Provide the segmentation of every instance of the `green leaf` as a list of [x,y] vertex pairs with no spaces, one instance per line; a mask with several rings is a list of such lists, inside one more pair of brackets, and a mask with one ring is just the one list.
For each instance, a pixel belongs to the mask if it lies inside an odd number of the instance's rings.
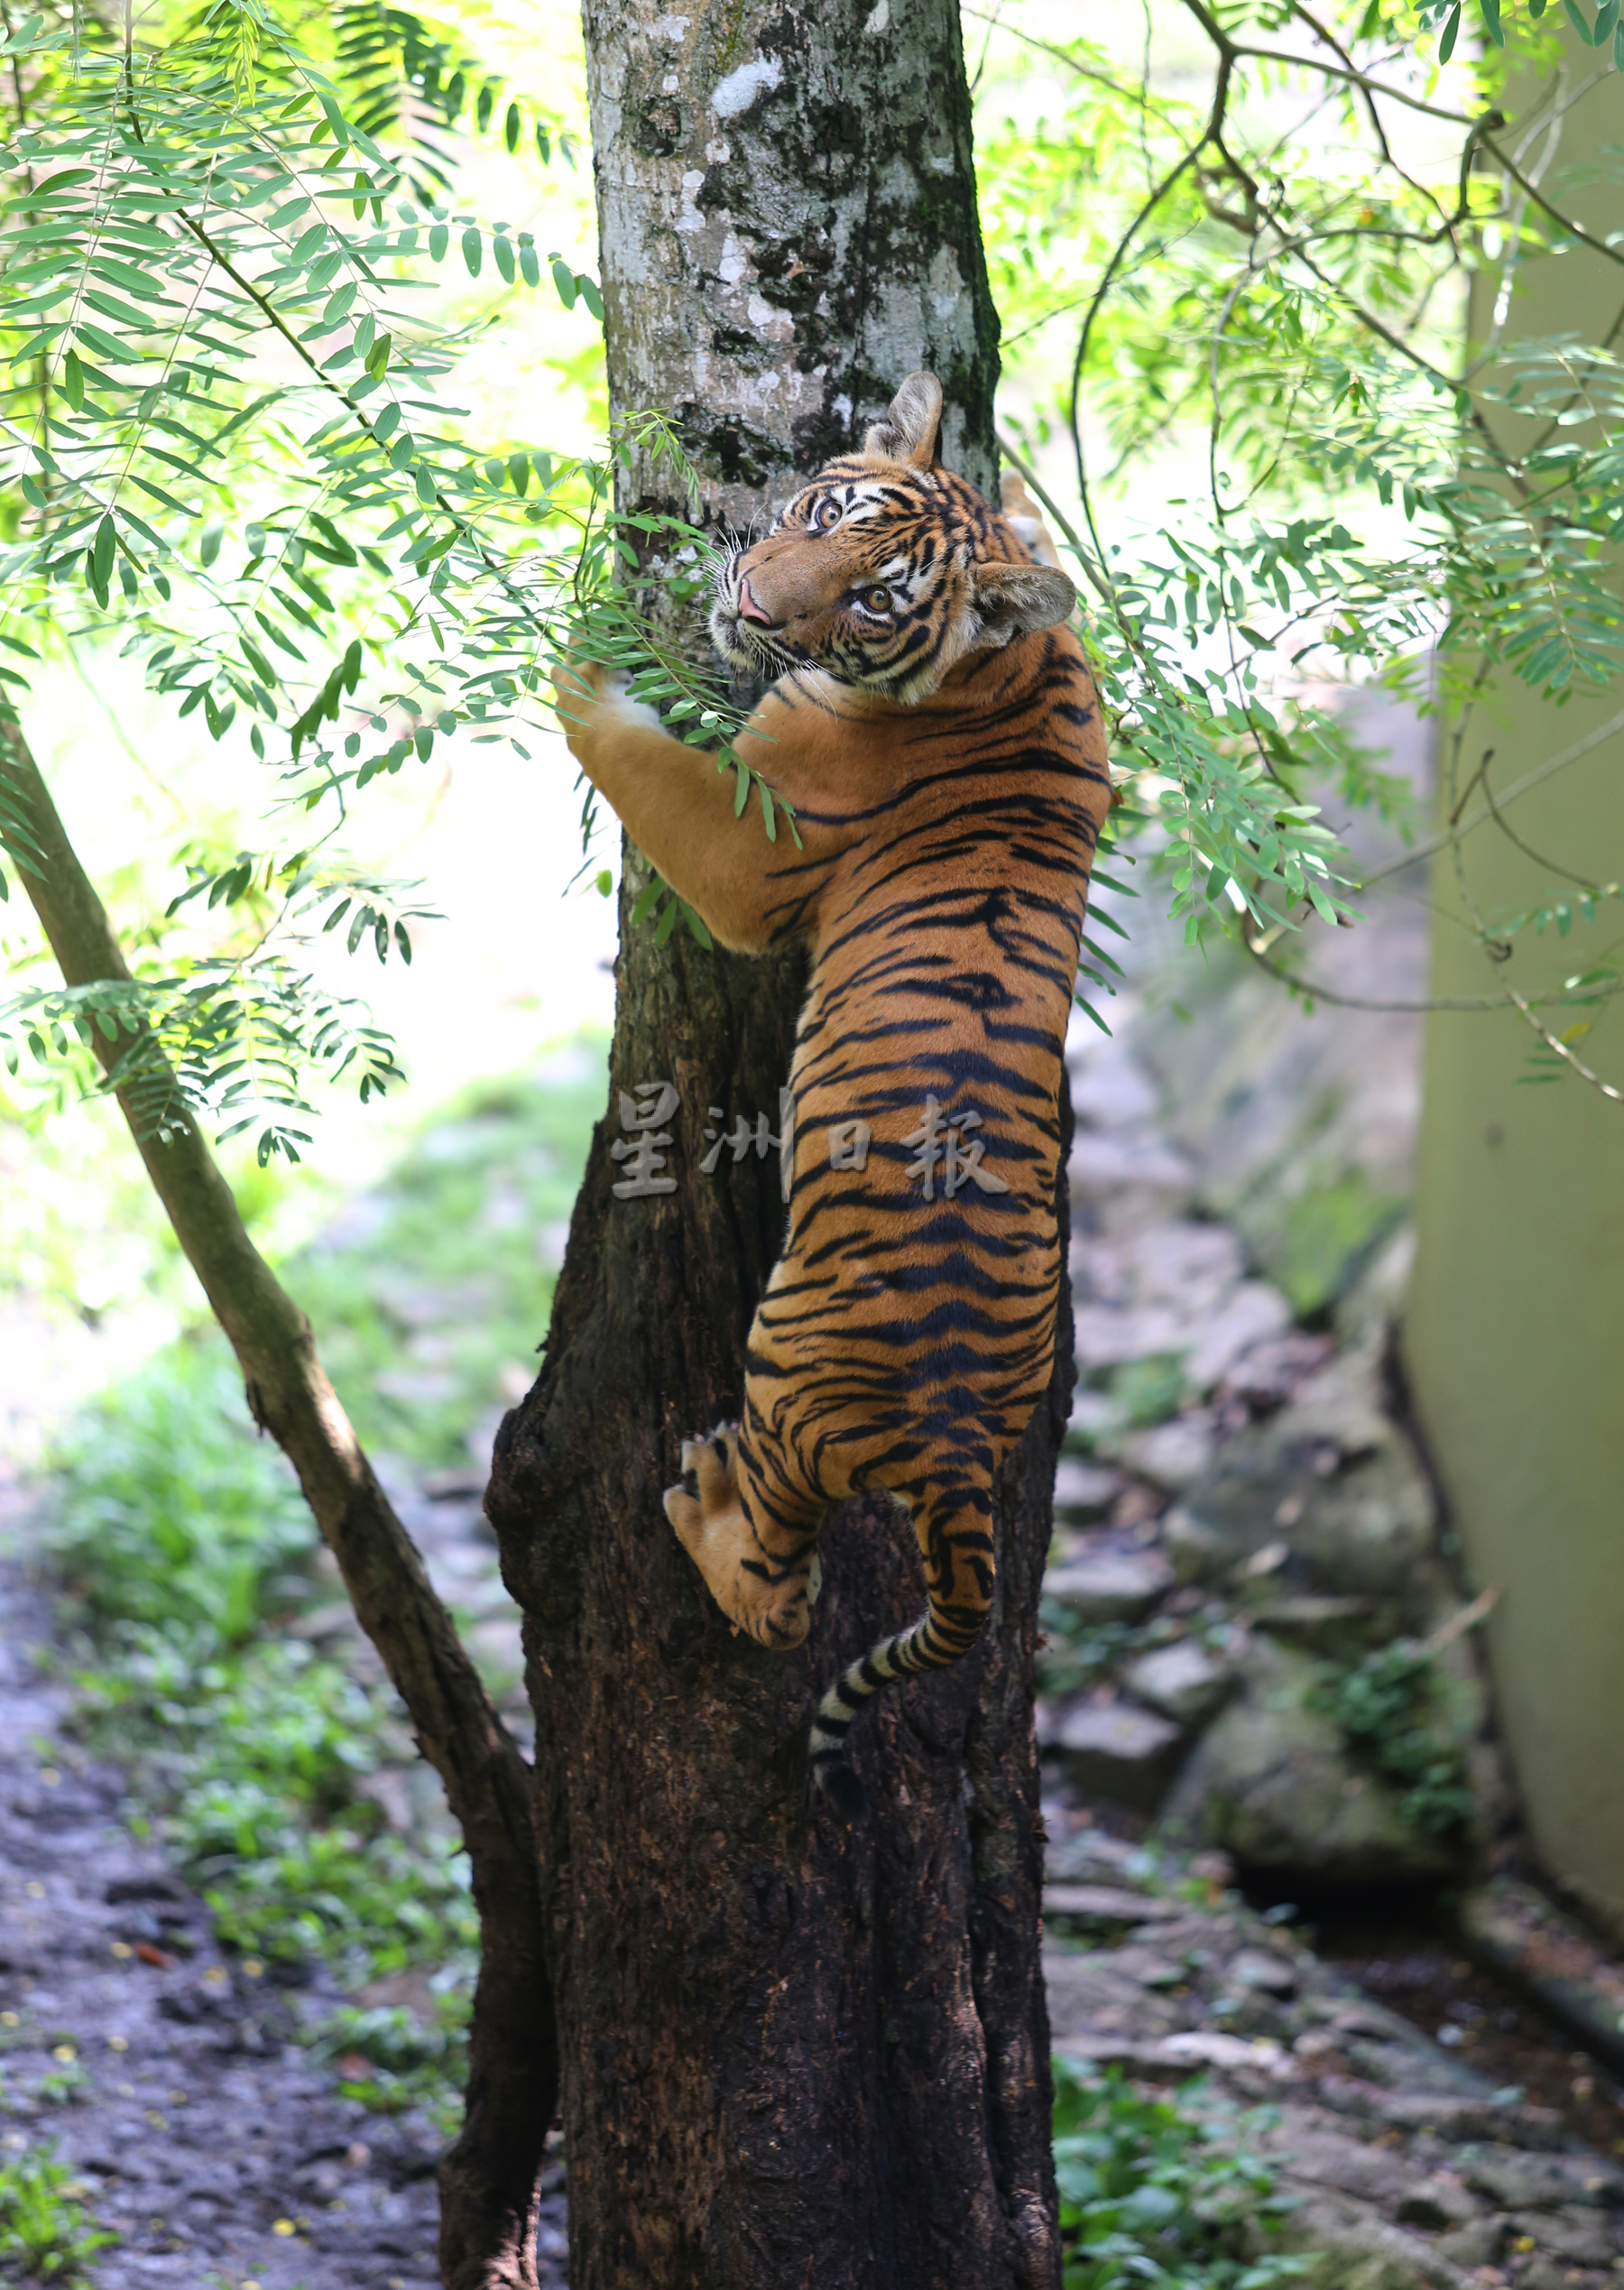
[[97,525],[92,550],[93,569],[97,587],[106,592],[109,583],[115,549],[115,531],[111,513],[104,513]]
[[532,243],[521,243],[519,251],[519,264],[521,272],[525,283],[533,288],[539,285],[540,273],[539,254]]
[[585,273],[577,275],[576,282],[582,299],[594,319],[601,323],[604,316],[603,305],[597,283],[589,276]]
[[748,800],[751,776],[747,768],[741,763],[736,768],[735,789],[734,807],[735,818],[741,816]]
[[777,830],[772,797],[765,782],[758,779],[757,784],[763,817],[765,829],[769,841],[776,843]]
[[199,557],[204,568],[211,567],[218,557],[224,535],[224,522],[218,516],[207,521],[202,529],[199,540]]
[[552,274],[560,300],[567,310],[573,308],[577,296],[577,278],[571,268],[559,258],[554,258],[551,265]]
[[81,364],[76,351],[69,347],[65,357],[62,382],[62,393],[75,412],[81,411],[84,400],[84,380]]
[[654,875],[640,894],[633,906],[631,918],[632,924],[636,927],[645,920],[666,891],[667,886],[661,878]]
[[[1460,0],[1456,0],[1456,4],[1452,9],[1445,23],[1439,48],[1440,62],[1447,63],[1452,57],[1461,24],[1461,10]],[[1564,0],[1564,4],[1572,10],[1573,0]]]
[[429,235],[429,246],[430,256],[437,263],[443,260],[448,250],[449,240],[449,235],[448,226],[437,222],[430,229]]
[[516,152],[521,130],[521,117],[517,104],[510,103],[505,116],[503,132],[505,147],[510,155]]
[[470,277],[476,278],[480,275],[483,259],[483,234],[475,227],[470,226],[463,231],[461,242],[463,255]]
[[493,253],[498,272],[504,282],[511,285],[514,282],[516,267],[514,248],[511,241],[504,235],[497,235],[493,242]]

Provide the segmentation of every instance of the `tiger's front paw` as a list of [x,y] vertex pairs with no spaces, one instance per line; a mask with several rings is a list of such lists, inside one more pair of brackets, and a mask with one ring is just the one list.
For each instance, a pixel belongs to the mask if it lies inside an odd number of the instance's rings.
[[738,1485],[738,1425],[720,1423],[708,1436],[685,1441],[681,1454],[683,1479],[664,1492],[664,1510],[677,1535],[700,1571],[716,1602],[734,1626],[770,1648],[786,1651],[805,1639],[822,1578],[817,1550],[807,1553],[798,1546],[780,1559],[768,1552],[745,1513]]
[[573,753],[576,740],[586,734],[604,699],[612,696],[611,671],[580,652],[574,652],[553,665],[551,671],[554,689],[554,708]]

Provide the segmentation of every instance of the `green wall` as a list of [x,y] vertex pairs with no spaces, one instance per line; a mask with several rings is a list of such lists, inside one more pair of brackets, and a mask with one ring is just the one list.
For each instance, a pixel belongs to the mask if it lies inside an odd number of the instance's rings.
[[[1518,1014],[1435,1014],[1428,1018],[1417,1202],[1419,1248],[1404,1342],[1416,1406],[1479,1584],[1504,1585],[1489,1642],[1501,1720],[1535,1842],[1546,1865],[1624,1928],[1624,1110],[1570,1074],[1552,1086],[1519,1086],[1536,1040]],[[1440,997],[1479,996],[1507,982],[1531,997],[1611,948],[1624,957],[1624,906],[1613,901],[1566,938],[1524,934],[1511,960],[1497,971],[1474,940],[1450,854],[1434,863],[1433,993]],[[1591,880],[1624,877],[1624,736],[1617,735],[1510,808],[1507,820],[1545,859]],[[1558,709],[1502,679],[1470,716],[1461,753],[1463,779],[1491,745],[1496,784],[1506,784],[1624,708],[1624,688]],[[1596,341],[1624,309],[1624,268],[1581,249],[1525,263],[1511,304],[1508,339],[1565,334]],[[1565,180],[1604,144],[1624,143],[1624,80],[1610,74],[1567,114],[1560,153],[1547,177],[1565,211],[1613,231],[1624,209],[1618,189]],[[1467,839],[1462,854],[1472,899],[1490,920],[1560,894],[1562,883],[1490,823]],[[1624,1084],[1624,1009],[1607,1005],[1573,1048],[1607,1078]],[[1583,51],[1566,42],[1571,70],[1582,78]]]

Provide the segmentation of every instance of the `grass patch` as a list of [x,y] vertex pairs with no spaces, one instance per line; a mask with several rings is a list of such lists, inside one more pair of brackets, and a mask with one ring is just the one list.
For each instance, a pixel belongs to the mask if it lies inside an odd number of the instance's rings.
[[1335,1720],[1352,1752],[1399,1793],[1403,1817],[1423,1833],[1444,1839],[1458,1836],[1472,1820],[1475,1808],[1458,1723],[1451,1724],[1446,1709],[1447,1682],[1433,1654],[1418,1641],[1400,1639],[1369,1654],[1359,1663],[1333,1671],[1312,1698]]
[[46,1541],[84,1618],[96,1631],[140,1625],[199,1647],[221,1649],[246,1643],[269,1615],[297,1606],[312,1587],[302,1568],[320,1539],[291,1468],[275,1447],[260,1437],[246,1413],[239,1376],[223,1339],[211,1332],[171,1346],[136,1375],[81,1411],[51,1457],[54,1517]]
[[0,2276],[14,2280],[52,2283],[61,2290],[75,2290],[88,2280],[83,2270],[87,2260],[118,2239],[115,2234],[97,2227],[78,2199],[84,2190],[50,2150],[34,2150],[0,2162]]
[[1181,2092],[1179,2106],[1141,2097],[1115,2073],[1087,2079],[1063,2056],[1054,2059],[1054,2145],[1064,2248],[1063,2290],[1268,2290],[1307,2270],[1309,2260],[1267,2250],[1292,2204],[1275,2192],[1272,2174],[1260,2160],[1228,2145],[1235,2119],[1203,2104],[1199,2085]]

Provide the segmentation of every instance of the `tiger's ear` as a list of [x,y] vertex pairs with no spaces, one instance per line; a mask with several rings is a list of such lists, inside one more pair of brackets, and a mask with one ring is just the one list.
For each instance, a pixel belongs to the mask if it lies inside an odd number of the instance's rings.
[[1057,568],[1040,564],[993,562],[973,565],[973,603],[984,633],[981,642],[1001,647],[1018,634],[1040,630],[1068,620],[1078,594],[1069,576]]
[[904,382],[891,402],[886,420],[872,426],[865,434],[863,454],[929,469],[938,459],[943,394],[938,379],[928,372],[916,372]]

